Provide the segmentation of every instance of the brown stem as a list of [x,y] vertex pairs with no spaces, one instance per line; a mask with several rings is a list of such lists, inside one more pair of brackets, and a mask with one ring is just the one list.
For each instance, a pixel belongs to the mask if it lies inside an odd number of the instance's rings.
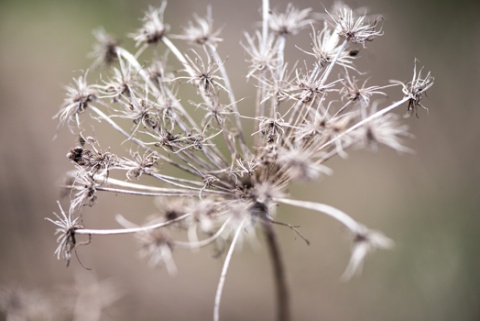
[[[262,218],[263,232],[265,233],[268,249],[272,262],[273,270],[274,274],[277,298],[277,321],[291,321],[290,310],[289,290],[288,289],[285,271],[285,267],[280,249],[279,242],[271,221],[266,217]],[[263,216],[267,216],[265,212]]]

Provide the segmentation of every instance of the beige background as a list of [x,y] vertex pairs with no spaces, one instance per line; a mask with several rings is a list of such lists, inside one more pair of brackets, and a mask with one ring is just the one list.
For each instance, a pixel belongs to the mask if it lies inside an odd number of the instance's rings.
[[[407,144],[417,151],[415,155],[399,155],[389,150],[351,152],[347,160],[336,159],[328,164],[336,173],[319,183],[295,186],[291,193],[301,199],[321,201],[345,210],[369,226],[383,231],[397,242],[393,251],[375,253],[367,262],[363,275],[347,283],[339,280],[349,256],[349,239],[336,222],[311,212],[281,208],[278,213],[283,220],[299,226],[312,243],[309,247],[286,230],[280,231],[292,295],[294,320],[436,320],[478,320],[480,316],[480,216],[480,169],[478,163],[480,128],[479,87],[480,27],[478,16],[480,8],[476,1],[391,1],[367,0],[347,2],[352,6],[365,5],[373,12],[383,14],[385,35],[370,45],[370,50],[361,54],[361,69],[370,71],[371,84],[384,84],[390,79],[406,80],[410,78],[415,57],[433,73],[437,81],[424,102],[430,109],[429,116],[421,109],[419,117],[406,120],[416,138]],[[65,128],[59,131],[59,139],[52,141],[57,124],[52,118],[63,101],[63,86],[92,62],[86,56],[93,44],[92,30],[100,26],[125,40],[124,44],[131,48],[131,42],[123,36],[139,27],[138,20],[148,5],[159,5],[158,1],[0,1],[0,287],[20,287],[28,291],[37,289],[48,295],[72,285],[86,283],[85,274],[101,280],[112,279],[125,295],[109,308],[103,319],[124,320],[210,320],[222,260],[212,258],[211,251],[176,253],[179,276],[171,277],[163,270],[151,270],[137,255],[138,245],[129,237],[95,238],[92,245],[80,249],[81,260],[94,270],[86,271],[75,261],[68,269],[52,255],[55,248],[54,228],[43,219],[57,209],[58,189],[54,186],[71,166],[65,155],[76,141]],[[165,19],[178,33],[195,12],[203,16],[207,3],[211,3],[216,26],[224,26],[220,53],[230,57],[226,63],[238,97],[252,95],[251,84],[244,83],[245,55],[238,44],[244,30],[250,31],[260,18],[258,1],[192,1],[170,1]],[[264,249],[246,246],[235,254],[227,280],[221,313],[223,320],[274,320],[273,288],[268,257]],[[120,212],[139,222],[154,211],[151,200],[102,196],[96,206],[88,211],[89,226],[115,227],[114,214]],[[296,5],[322,11],[324,6],[318,1],[296,1]],[[310,43],[307,31],[292,42],[304,48]],[[285,9],[286,1],[272,1],[272,8]],[[293,49],[288,57],[300,57],[298,50]],[[392,100],[400,97],[399,93],[390,92]]]

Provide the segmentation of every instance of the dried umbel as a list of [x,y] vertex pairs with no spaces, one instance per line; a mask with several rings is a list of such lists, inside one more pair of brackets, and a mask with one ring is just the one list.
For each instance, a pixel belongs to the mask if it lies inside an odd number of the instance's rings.
[[[75,166],[66,185],[72,200],[66,214],[63,209],[53,222],[57,227],[59,245],[55,253],[68,264],[77,246],[76,235],[136,234],[141,243],[141,252],[152,264],[165,265],[169,272],[175,273],[174,253],[180,249],[195,249],[212,245],[219,255],[226,249],[225,261],[214,304],[214,319],[218,321],[221,294],[234,248],[243,239],[258,229],[265,234],[274,267],[277,292],[279,320],[290,320],[288,294],[281,254],[275,232],[277,226],[290,228],[306,241],[299,230],[288,222],[275,221],[277,205],[287,205],[324,213],[341,223],[353,236],[352,256],[344,275],[346,279],[359,272],[367,253],[377,248],[390,248],[393,242],[381,233],[369,229],[344,212],[329,205],[295,199],[287,191],[293,181],[313,181],[331,173],[326,162],[334,156],[344,156],[350,149],[388,147],[401,152],[410,151],[403,143],[408,129],[392,111],[403,105],[409,113],[416,113],[424,94],[434,84],[429,72],[424,78],[415,65],[413,79],[407,83],[395,82],[385,85],[367,87],[355,64],[359,56],[358,44],[362,48],[383,34],[378,19],[357,12],[342,4],[325,14],[314,15],[310,9],[300,10],[289,4],[285,13],[270,12],[268,1],[263,1],[262,29],[247,35],[241,43],[248,55],[249,69],[243,74],[231,76],[217,50],[221,41],[220,30],[215,30],[210,7],[205,19],[198,16],[184,28],[184,34],[170,34],[170,27],[164,21],[165,1],[158,9],[150,8],[143,19],[144,25],[131,35],[138,49],[131,53],[103,31],[97,32],[95,67],[103,61],[108,68],[96,84],[88,84],[87,73],[75,80],[75,86],[68,87],[66,101],[56,117],[80,137],[78,146],[72,148],[67,156]],[[85,205],[92,206],[103,192],[154,197],[159,207],[158,217],[141,226],[118,216],[119,228],[109,230],[91,229],[80,224]],[[312,48],[301,48],[307,60],[288,64],[284,57],[285,48],[303,29],[312,30]],[[97,125],[108,126],[125,137],[117,146],[103,148],[90,123],[90,119],[98,120]],[[238,100],[229,80],[233,76],[248,79],[258,91],[254,101]],[[404,97],[382,108],[374,98],[385,96],[384,88],[401,85]],[[184,86],[195,86],[198,96],[197,101],[180,100]],[[186,51],[180,50],[170,39],[185,40],[194,47]],[[189,241],[176,240],[170,230],[184,230]],[[155,58],[147,65],[142,55],[151,49]],[[247,117],[242,109],[255,105],[255,117]],[[256,129],[247,133],[241,125],[251,121]],[[185,175],[171,176],[168,167],[183,171]],[[171,65],[172,61],[182,66],[181,71]]]

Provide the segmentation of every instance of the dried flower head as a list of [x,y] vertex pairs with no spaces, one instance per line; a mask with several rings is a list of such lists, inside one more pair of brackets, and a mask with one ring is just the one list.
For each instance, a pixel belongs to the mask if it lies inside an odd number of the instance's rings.
[[165,266],[169,274],[177,274],[177,268],[174,261],[172,252],[173,248],[173,243],[169,237],[161,230],[154,230],[138,234],[138,238],[142,248],[140,254],[143,257],[148,259],[149,263],[153,266]]
[[277,65],[277,60],[276,55],[277,53],[275,49],[275,41],[274,37],[270,36],[264,36],[257,32],[254,37],[245,32],[246,44],[242,44],[246,52],[250,57],[250,72],[246,75],[248,79],[254,74],[258,72],[266,71],[275,69]]
[[340,91],[344,100],[350,101],[355,103],[359,103],[364,106],[368,106],[370,104],[370,100],[373,95],[380,95],[387,96],[382,90],[392,85],[379,86],[375,86],[365,87],[368,79],[363,82],[362,86],[358,86],[358,79],[354,76],[350,76],[347,71],[344,79],[340,82],[344,85],[343,86]]
[[341,5],[333,14],[330,14],[332,21],[331,23],[340,37],[352,43],[362,44],[365,48],[365,42],[370,41],[379,36],[383,35],[381,28],[378,28],[378,24],[382,17],[378,17],[372,20],[364,14],[359,14],[345,5]]
[[143,19],[144,25],[136,32],[130,36],[136,41],[136,46],[143,45],[149,45],[158,43],[169,29],[168,25],[164,24],[164,13],[167,3],[166,1],[162,1],[161,6],[158,8],[150,7],[146,13]]
[[[69,263],[76,246],[76,235],[102,235],[135,234],[140,239],[142,256],[155,265],[164,265],[170,274],[178,271],[173,258],[176,251],[213,247],[216,255],[224,254],[225,258],[214,302],[214,320],[219,320],[220,302],[227,272],[235,249],[243,240],[254,239],[258,230],[265,235],[267,248],[271,255],[278,295],[278,319],[289,320],[290,316],[284,266],[275,227],[288,228],[308,242],[295,225],[276,220],[277,207],[284,205],[320,212],[338,221],[353,235],[354,245],[350,261],[344,274],[347,278],[359,272],[367,253],[376,248],[391,248],[392,241],[378,232],[374,232],[343,211],[325,204],[295,199],[288,190],[294,182],[318,180],[332,172],[326,164],[330,159],[360,148],[376,149],[381,145],[402,152],[409,151],[402,139],[410,136],[407,128],[392,111],[406,103],[409,112],[416,111],[425,92],[434,84],[429,72],[423,79],[415,64],[413,79],[407,83],[395,82],[389,85],[358,85],[361,74],[357,69],[358,43],[365,48],[368,42],[383,34],[377,20],[341,4],[323,16],[311,16],[311,9],[299,10],[288,4],[285,13],[272,13],[264,0],[261,29],[245,35],[243,46],[247,54],[249,66],[239,78],[252,80],[257,92],[254,99],[237,99],[224,62],[219,53],[219,31],[214,31],[211,9],[207,10],[206,18],[195,17],[179,36],[170,36],[164,20],[166,5],[164,0],[159,8],[150,8],[143,21],[143,25],[133,36],[138,49],[131,52],[100,32],[96,35],[102,45],[96,52],[113,72],[95,85],[86,85],[86,73],[75,81],[77,86],[68,88],[67,97],[57,117],[80,137],[79,144],[66,154],[75,167],[67,186],[70,198],[70,210],[48,220],[57,226],[59,244],[55,254]],[[156,218],[141,226],[117,215],[121,229],[88,229],[78,225],[87,205],[93,206],[102,193],[113,193],[119,197],[138,196],[155,198],[159,209]],[[304,61],[286,62],[285,47],[308,25],[312,26],[312,47],[310,51],[299,50],[315,59],[315,64]],[[107,148],[100,148],[95,131],[87,135],[93,125],[109,127],[123,137]],[[383,89],[395,85],[402,86],[401,98],[383,107],[373,97],[386,96]],[[170,38],[186,40],[193,48],[181,50]],[[187,87],[193,87],[198,95],[186,99],[182,96]],[[155,53],[144,55],[150,44],[156,44]],[[254,110],[254,116],[244,110]]]
[[[397,115],[388,113],[372,119],[359,128],[353,133],[359,135],[357,136],[359,147],[369,147],[375,150],[377,149],[379,145],[384,145],[398,152],[412,152],[412,150],[405,146],[402,141],[402,138],[410,137],[412,136],[408,131],[408,125],[400,123]],[[366,107],[370,110],[364,113],[364,117],[365,119],[377,112],[377,105],[375,102],[372,106]]]
[[94,86],[88,86],[86,79],[88,71],[81,76],[75,79],[74,80],[75,85],[73,85],[66,87],[67,92],[66,97],[61,109],[54,117],[59,119],[60,124],[67,123],[73,132],[73,127],[79,127],[80,125],[79,114],[83,112],[91,103],[97,100],[98,93]]
[[391,249],[394,245],[393,241],[381,233],[376,231],[369,230],[364,227],[355,234],[354,240],[354,244],[351,257],[347,267],[343,275],[342,274],[342,279],[347,280],[356,274],[362,273],[361,272],[366,255],[376,249]]
[[58,201],[58,205],[60,210],[60,215],[54,212],[54,214],[57,219],[53,220],[49,218],[45,218],[52,223],[58,227],[55,234],[59,234],[57,240],[58,246],[55,251],[55,254],[59,260],[60,259],[66,260],[68,266],[71,259],[72,253],[75,249],[76,245],[75,230],[83,227],[78,223],[79,217],[73,218],[71,210],[67,215],[64,211],[59,202]]
[[304,52],[313,56],[316,58],[318,64],[323,68],[334,62],[339,65],[348,68],[353,68],[352,64],[355,57],[345,50],[345,44],[342,45],[340,37],[337,31],[325,23],[323,28],[318,34],[316,29],[312,29],[312,52],[304,51]]
[[433,86],[434,79],[429,71],[423,79],[421,74],[423,69],[423,66],[417,73],[417,60],[415,60],[414,70],[413,77],[411,81],[407,83],[403,83],[399,81],[390,81],[395,84],[400,84],[403,88],[402,90],[405,96],[408,100],[407,112],[415,113],[418,118],[417,110],[419,105],[420,106],[427,110],[429,109],[423,106],[420,102],[424,95],[426,95],[426,91]]
[[223,40],[219,36],[221,32],[221,29],[214,31],[213,27],[212,9],[209,5],[207,8],[207,14],[205,18],[202,18],[197,15],[194,15],[195,22],[190,21],[188,27],[184,28],[184,34],[175,36],[175,38],[186,40],[193,43],[200,45],[208,44],[209,45],[215,46]]
[[103,64],[110,65],[117,60],[117,54],[116,49],[119,44],[117,40],[110,35],[106,33],[106,32],[103,28],[99,28],[93,32],[94,35],[97,41],[92,52],[90,56],[96,59],[93,65],[94,67]]
[[273,12],[269,20],[269,27],[273,33],[279,36],[294,35],[298,34],[300,30],[313,23],[315,20],[308,18],[308,17],[312,9],[309,8],[301,10],[296,9],[290,2],[287,6],[285,13],[281,13]]

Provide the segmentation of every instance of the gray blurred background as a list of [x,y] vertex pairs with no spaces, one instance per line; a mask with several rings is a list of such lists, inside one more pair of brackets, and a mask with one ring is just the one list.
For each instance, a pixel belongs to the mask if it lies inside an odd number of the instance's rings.
[[[383,231],[397,243],[393,250],[378,252],[368,258],[362,275],[346,283],[339,280],[350,254],[350,241],[346,232],[335,222],[318,214],[281,206],[279,219],[302,227],[302,232],[312,241],[309,247],[287,230],[279,229],[292,295],[294,320],[436,320],[480,320],[480,170],[479,166],[480,108],[477,97],[480,93],[480,6],[478,1],[396,1],[367,0],[346,2],[353,7],[364,6],[384,16],[384,36],[371,43],[360,59],[361,69],[369,71],[370,84],[381,85],[390,79],[409,80],[415,57],[435,76],[436,82],[424,102],[431,112],[419,111],[420,117],[405,120],[416,137],[407,144],[417,152],[413,155],[399,155],[389,150],[351,152],[347,160],[337,159],[328,164],[335,174],[316,184],[296,185],[291,192],[299,198],[324,202],[346,211],[368,226]],[[17,289],[48,299],[97,283],[101,291],[114,287],[121,297],[104,311],[101,320],[210,320],[216,288],[223,260],[213,258],[210,250],[193,253],[178,251],[175,257],[180,273],[173,278],[163,269],[152,269],[137,256],[138,244],[130,237],[93,238],[93,244],[79,249],[82,262],[93,269],[87,272],[74,259],[69,269],[52,255],[56,246],[53,226],[43,219],[55,211],[59,192],[56,186],[66,171],[72,168],[64,154],[77,143],[64,127],[54,142],[57,122],[51,119],[63,102],[65,85],[93,62],[86,57],[94,42],[91,31],[101,26],[124,41],[125,46],[132,49],[132,42],[124,36],[140,27],[139,20],[149,5],[159,6],[159,1],[96,1],[2,1],[0,6],[0,290]],[[244,82],[245,56],[239,44],[244,31],[252,31],[255,23],[260,20],[260,1],[170,1],[165,16],[174,33],[181,32],[194,13],[204,15],[207,4],[212,4],[215,26],[223,26],[223,41],[219,50],[226,62],[237,96],[254,97],[250,86]],[[264,248],[247,246],[235,253],[227,279],[221,310],[222,320],[274,320],[274,300],[270,261]],[[101,194],[98,204],[87,212],[89,227],[115,227],[114,214],[119,213],[139,222],[154,211],[151,199],[126,199]],[[332,2],[294,1],[297,8],[310,7],[319,13]],[[308,49],[310,41],[307,31],[289,42]],[[271,0],[272,8],[284,10],[288,1]],[[289,57],[302,57],[294,48]],[[390,96],[391,101],[401,97],[398,91]],[[92,296],[102,298],[102,292]]]

